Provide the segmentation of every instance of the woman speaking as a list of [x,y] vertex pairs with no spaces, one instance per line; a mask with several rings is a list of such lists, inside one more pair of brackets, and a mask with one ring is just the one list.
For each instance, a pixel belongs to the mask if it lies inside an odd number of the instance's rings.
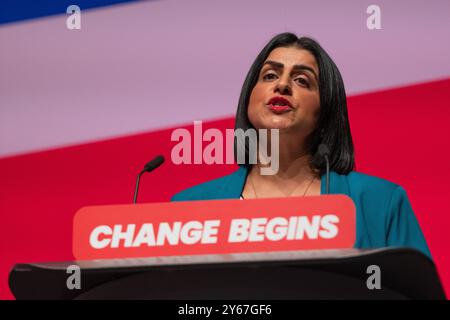
[[371,248],[395,246],[411,247],[419,250],[431,258],[429,250],[404,189],[400,186],[382,179],[355,172],[354,151],[348,118],[345,90],[342,78],[336,65],[320,45],[312,39],[305,37],[299,38],[291,33],[283,33],[274,37],[261,51],[249,70],[241,91],[235,122],[235,129],[279,129],[279,164],[276,173],[261,175],[261,169],[267,165],[262,161],[250,164],[249,149],[246,145],[246,161],[232,174],[194,186],[173,196],[172,201],[206,200],[213,199],[241,199],[321,195],[327,192],[324,160],[320,150],[324,145],[329,152],[329,194],[344,194],[351,197],[356,207],[356,235],[355,248]]

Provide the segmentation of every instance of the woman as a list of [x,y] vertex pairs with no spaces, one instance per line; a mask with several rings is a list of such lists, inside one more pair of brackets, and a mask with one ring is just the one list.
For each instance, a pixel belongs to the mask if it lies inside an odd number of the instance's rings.
[[394,246],[412,247],[419,250],[431,258],[430,253],[406,194],[402,187],[382,179],[355,172],[353,144],[349,125],[344,84],[337,66],[319,44],[313,40],[305,37],[299,38],[291,33],[284,33],[276,36],[265,46],[251,67],[245,80],[241,93],[237,112],[235,129],[279,129],[279,166],[276,173],[260,175],[263,164],[259,161],[251,166],[248,144],[245,146],[247,162],[232,174],[192,187],[175,195],[171,200],[178,201],[218,199],[244,199],[274,197],[307,196],[325,194],[325,180],[323,158],[317,151],[320,144],[325,144],[329,150],[330,177],[329,194],[345,194],[352,198],[356,207],[356,218],[357,224],[355,248],[370,248]]

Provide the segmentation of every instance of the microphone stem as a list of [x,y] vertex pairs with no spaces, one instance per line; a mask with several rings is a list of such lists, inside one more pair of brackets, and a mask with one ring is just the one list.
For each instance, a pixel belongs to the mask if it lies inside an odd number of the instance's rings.
[[325,155],[326,165],[326,194],[329,194],[329,160],[328,155]]
[[137,175],[136,185],[135,188],[134,199],[133,203],[136,204],[138,193],[139,186],[140,182],[140,179],[141,175],[145,172],[143,171],[141,172]]

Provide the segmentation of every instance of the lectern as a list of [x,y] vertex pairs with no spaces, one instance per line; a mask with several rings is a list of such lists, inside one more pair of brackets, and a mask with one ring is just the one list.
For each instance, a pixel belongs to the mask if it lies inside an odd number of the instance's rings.
[[[315,197],[239,200],[218,200],[87,207],[80,209],[74,217],[73,240],[73,253],[76,260],[69,262],[17,264],[10,274],[10,288],[17,299],[403,299],[446,299],[433,262],[421,252],[407,248],[383,248],[367,250],[352,249],[356,238],[355,206],[351,198],[343,195],[327,195]],[[74,267],[79,271],[81,288],[74,289],[67,283]],[[371,286],[371,276],[377,277],[380,286]]]
[[[332,250],[268,252],[210,255],[163,257],[82,261],[24,264],[17,264],[10,273],[9,283],[11,290],[17,299],[446,299],[434,265],[430,259],[418,251],[407,248],[384,248],[371,250],[344,249]],[[81,288],[69,290],[67,286],[68,266],[79,265],[81,272]],[[367,284],[369,276],[368,267],[374,265],[379,267],[381,289],[369,289]]]

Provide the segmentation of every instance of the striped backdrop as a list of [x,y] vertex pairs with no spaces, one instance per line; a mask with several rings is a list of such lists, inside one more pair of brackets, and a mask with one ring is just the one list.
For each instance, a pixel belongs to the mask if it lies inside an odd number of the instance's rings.
[[[14,263],[71,260],[72,220],[75,212],[84,205],[131,203],[136,173],[156,154],[163,154],[169,161],[156,171],[142,178],[139,202],[167,201],[178,190],[233,171],[235,165],[173,165],[170,160],[170,152],[175,143],[170,141],[171,132],[178,127],[193,130],[193,121],[202,119],[204,129],[214,127],[224,131],[235,126],[233,117],[244,78],[256,55],[270,38],[277,33],[288,31],[316,38],[332,57],[342,72],[348,96],[350,122],[356,149],[357,170],[393,181],[406,189],[430,248],[447,293],[450,289],[450,258],[448,254],[450,221],[450,173],[447,169],[450,131],[450,2],[446,0],[375,1],[381,8],[382,29],[368,31],[366,9],[373,1],[234,0],[76,1],[41,1],[5,0],[0,5],[0,299],[13,299],[8,287],[8,274]],[[67,30],[65,9],[73,3],[81,7],[81,30]]]

